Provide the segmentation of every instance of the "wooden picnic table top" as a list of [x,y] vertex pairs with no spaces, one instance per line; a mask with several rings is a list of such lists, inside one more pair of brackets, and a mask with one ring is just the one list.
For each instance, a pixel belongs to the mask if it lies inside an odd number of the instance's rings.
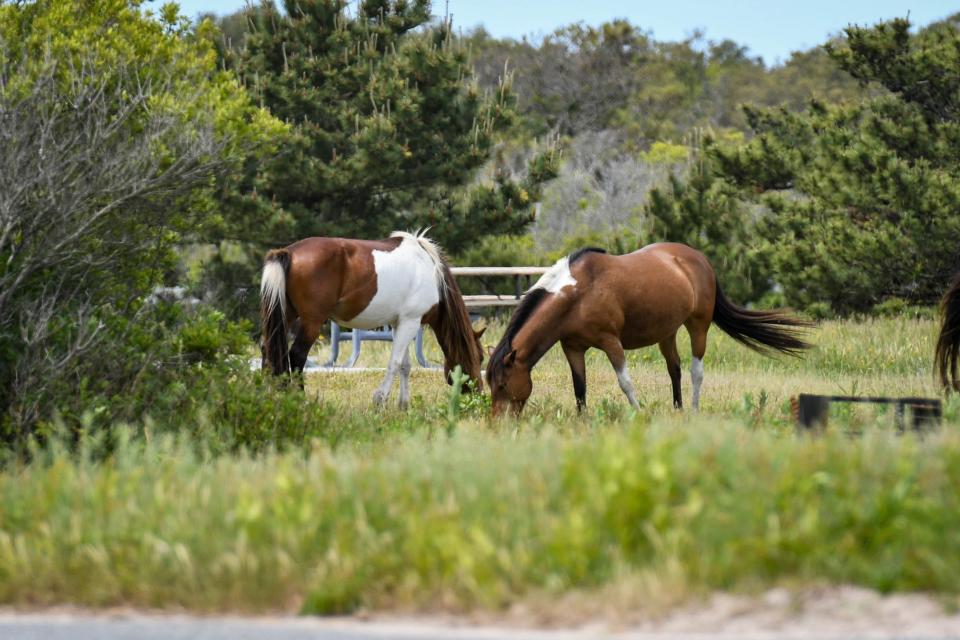
[[469,308],[493,306],[516,306],[522,300],[514,295],[465,295],[463,298],[465,306]]
[[521,266],[517,267],[451,267],[452,274],[456,276],[524,276],[541,275],[547,272],[550,267],[530,266]]

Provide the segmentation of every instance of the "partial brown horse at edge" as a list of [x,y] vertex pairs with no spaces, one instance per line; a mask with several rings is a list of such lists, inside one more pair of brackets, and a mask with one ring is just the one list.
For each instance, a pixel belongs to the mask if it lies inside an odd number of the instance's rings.
[[[393,328],[393,345],[384,380],[374,394],[374,403],[384,405],[391,388],[394,375],[400,373],[400,405],[405,407],[409,399],[408,381],[411,368],[408,348],[422,324],[430,325],[445,356],[445,374],[458,365],[474,383],[477,391],[482,390],[481,367],[483,354],[479,339],[484,330],[474,332],[457,284],[440,249],[425,236],[395,231],[388,239],[375,241],[317,237],[304,239],[285,248],[268,252],[261,277],[261,341],[264,368],[269,366],[274,374],[303,370],[309,351],[327,320],[331,319],[346,327],[368,329],[389,325]],[[288,352],[287,333],[295,325],[296,335]]]
[[698,409],[707,334],[712,322],[740,343],[763,353],[772,350],[794,355],[810,347],[797,333],[811,324],[779,311],[753,311],[736,306],[723,295],[710,262],[703,254],[683,244],[659,243],[622,256],[607,255],[602,249],[583,249],[557,262],[531,289],[516,310],[501,342],[492,351],[486,374],[496,416],[509,407],[518,415],[532,392],[531,369],[554,344],[560,342],[571,370],[578,411],[586,405],[585,351],[592,347],[604,351],[616,372],[621,389],[635,408],[639,408],[623,351],[657,344],[667,363],[676,408],[682,407],[680,359],[675,338],[680,326],[686,327],[692,343],[693,408]]
[[935,369],[939,377],[941,384],[947,392],[954,391],[960,392],[960,339],[960,274],[957,274],[941,301],[941,317],[942,323],[935,351]]

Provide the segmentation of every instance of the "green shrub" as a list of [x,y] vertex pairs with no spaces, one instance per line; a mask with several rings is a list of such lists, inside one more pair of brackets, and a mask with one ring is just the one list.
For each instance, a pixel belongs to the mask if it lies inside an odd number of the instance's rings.
[[230,322],[221,311],[210,308],[203,308],[197,312],[188,316],[177,332],[177,339],[180,354],[189,362],[211,362],[221,357],[244,352],[249,345],[252,328],[250,321]]
[[875,305],[872,309],[872,314],[883,317],[890,317],[903,315],[907,312],[908,304],[903,298],[891,297]]
[[810,317],[816,320],[825,320],[834,318],[835,314],[830,304],[826,302],[813,302],[805,307],[805,313]]

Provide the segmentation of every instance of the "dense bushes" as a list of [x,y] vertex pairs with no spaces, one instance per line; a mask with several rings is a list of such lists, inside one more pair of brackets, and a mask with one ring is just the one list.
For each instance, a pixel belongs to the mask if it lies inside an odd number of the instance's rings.
[[212,183],[283,127],[267,113],[255,107],[232,76],[217,69],[210,22],[194,27],[167,4],[157,17],[141,8],[139,1],[96,0],[80,4],[67,0],[41,0],[0,5],[0,202],[0,443],[20,441],[56,410],[81,411],[86,400],[88,408],[118,417],[124,396],[136,396],[138,385],[152,384],[157,371],[183,355],[166,332],[179,323],[144,302],[152,289],[175,273],[177,244],[204,225],[212,210]]
[[780,109],[746,109],[754,137],[743,145],[716,145],[710,150],[712,171],[746,203],[754,203],[758,215],[745,217],[755,242],[757,262],[781,288],[788,303],[804,308],[824,301],[839,313],[868,312],[886,299],[900,298],[909,304],[934,305],[960,264],[957,240],[960,234],[960,157],[956,152],[960,131],[960,65],[960,28],[955,20],[947,20],[911,34],[908,20],[896,20],[870,28],[848,27],[845,39],[827,48],[835,64],[869,89],[867,97],[859,102],[833,105],[814,100],[802,114]]

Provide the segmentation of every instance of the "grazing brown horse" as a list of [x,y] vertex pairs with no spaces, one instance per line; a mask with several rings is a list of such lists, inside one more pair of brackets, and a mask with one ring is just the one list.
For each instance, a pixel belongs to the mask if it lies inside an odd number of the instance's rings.
[[947,392],[954,391],[960,392],[960,349],[960,274],[957,274],[942,300],[941,305],[942,324],[935,352],[935,368],[938,372],[941,383]]
[[[389,324],[394,330],[392,351],[383,382],[373,395],[375,404],[383,405],[389,395],[394,374],[401,373],[399,405],[406,406],[409,400],[408,380],[411,369],[408,348],[422,324],[428,324],[434,331],[445,357],[445,374],[458,364],[479,391],[482,387],[481,373],[482,349],[479,339],[483,332],[473,330],[459,289],[447,262],[437,246],[423,235],[395,232],[388,239],[375,241],[319,237],[307,238],[285,248],[267,252],[261,280],[261,322],[263,367],[270,366],[274,374],[303,370],[307,355],[327,320],[332,319],[345,327],[371,329]],[[288,352],[287,334],[297,320],[296,336]]]
[[698,409],[708,328],[714,323],[740,343],[761,352],[770,349],[794,355],[811,346],[799,338],[797,330],[810,324],[779,311],[752,311],[735,306],[722,293],[711,265],[703,254],[683,244],[658,243],[623,256],[608,255],[601,249],[586,248],[560,260],[533,286],[515,312],[503,338],[491,354],[486,377],[491,390],[494,416],[500,414],[508,406],[518,415],[532,392],[531,370],[553,344],[560,342],[570,367],[578,411],[586,404],[585,351],[592,347],[604,351],[617,374],[620,387],[635,408],[640,408],[627,370],[624,350],[657,344],[665,359],[672,384],[674,407],[682,408],[680,359],[676,344],[676,333],[684,325],[691,339],[693,361],[691,370],[694,409]]

